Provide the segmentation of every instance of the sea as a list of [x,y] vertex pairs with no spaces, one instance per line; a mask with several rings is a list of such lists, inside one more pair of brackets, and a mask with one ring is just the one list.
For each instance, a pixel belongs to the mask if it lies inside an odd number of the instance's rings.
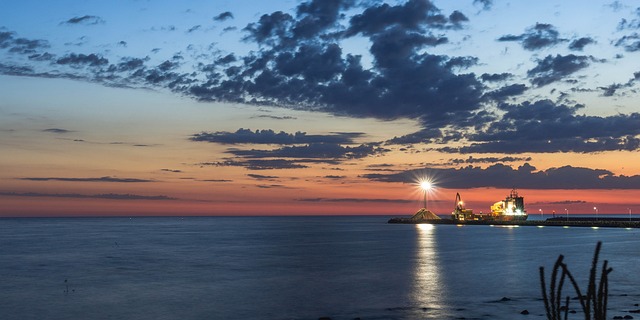
[[[320,217],[132,217],[86,218],[0,218],[0,319],[10,320],[47,319],[335,319],[546,319],[540,284],[540,267],[544,267],[547,282],[556,259],[560,254],[585,293],[596,243],[602,242],[598,275],[605,259],[613,270],[609,275],[608,317],[631,315],[639,319],[638,314],[628,312],[640,309],[640,229],[572,227],[519,227],[387,224],[388,216],[324,216]],[[563,292],[571,296],[569,319],[584,319],[574,290],[566,284]]]

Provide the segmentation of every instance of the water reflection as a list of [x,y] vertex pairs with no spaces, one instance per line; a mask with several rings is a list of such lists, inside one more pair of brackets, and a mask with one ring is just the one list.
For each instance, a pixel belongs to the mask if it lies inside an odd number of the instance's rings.
[[444,308],[443,295],[447,291],[441,278],[441,273],[436,241],[435,236],[435,226],[430,224],[416,224],[417,240],[414,274],[414,288],[412,294],[413,300],[416,306],[427,312],[441,315]]

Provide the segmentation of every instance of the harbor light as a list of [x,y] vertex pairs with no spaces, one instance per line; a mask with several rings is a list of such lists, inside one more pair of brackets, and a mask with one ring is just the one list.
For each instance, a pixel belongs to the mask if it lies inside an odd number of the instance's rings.
[[424,180],[419,183],[420,187],[424,192],[424,205],[425,211],[427,208],[427,193],[431,190],[433,186],[432,182],[431,182],[427,180]]

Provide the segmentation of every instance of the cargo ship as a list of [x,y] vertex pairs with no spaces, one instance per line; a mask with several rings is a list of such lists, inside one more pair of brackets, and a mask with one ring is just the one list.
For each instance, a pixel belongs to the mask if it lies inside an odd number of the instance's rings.
[[524,198],[518,195],[517,189],[512,189],[510,193],[504,200],[494,203],[491,207],[490,213],[484,214],[485,213],[474,214],[472,209],[465,208],[464,203],[461,199],[459,192],[456,194],[455,207],[454,211],[452,213],[452,219],[458,221],[525,221],[528,217],[524,205]]

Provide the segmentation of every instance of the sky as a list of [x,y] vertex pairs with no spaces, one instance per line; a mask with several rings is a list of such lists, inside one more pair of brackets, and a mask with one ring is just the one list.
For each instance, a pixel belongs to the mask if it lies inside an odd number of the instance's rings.
[[424,205],[418,183],[427,178],[435,186],[427,195],[429,209],[442,215],[452,212],[456,192],[476,212],[485,211],[517,187],[530,214],[640,213],[640,7],[636,1],[535,1],[470,0],[447,1],[304,0],[168,1],[44,1],[1,1],[0,19],[0,216],[255,215],[335,215],[356,214],[411,215]]

